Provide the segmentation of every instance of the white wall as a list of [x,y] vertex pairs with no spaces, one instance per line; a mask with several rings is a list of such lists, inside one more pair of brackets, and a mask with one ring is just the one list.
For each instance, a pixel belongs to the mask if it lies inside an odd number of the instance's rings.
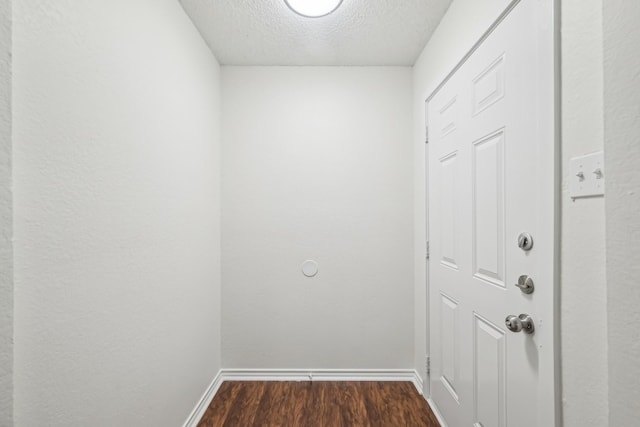
[[[606,425],[607,409],[607,370],[594,368],[607,365],[606,334],[606,292],[604,254],[604,202],[602,198],[571,202],[568,192],[568,176],[565,172],[562,188],[561,323],[562,379],[564,407],[563,414],[565,427]],[[415,127],[414,131],[415,247],[415,363],[421,375],[425,376],[424,357],[427,351],[426,340],[426,310],[424,244],[425,237],[424,128],[424,101],[490,25],[509,2],[508,0],[455,0],[414,67],[414,107]],[[562,3],[562,85],[562,134],[563,170],[567,170],[569,158],[602,149],[602,61],[601,0],[590,2],[567,0]]]
[[1,1],[0,6],[0,426],[12,426],[13,388],[13,261],[12,238],[13,229],[12,212],[11,173],[11,83],[11,1]]
[[14,85],[13,89],[15,258],[15,424],[19,426],[178,426],[184,422],[220,367],[219,306],[219,68],[176,0],[120,0],[100,2],[25,0],[14,3]]
[[[223,315],[223,367],[228,368],[373,369],[412,368],[413,362],[412,184],[411,109],[411,68],[375,67],[360,68],[292,67],[223,67]],[[315,278],[304,278],[300,267],[306,259],[318,260],[319,272]]]
[[640,272],[640,246],[637,239],[640,234],[640,170],[638,166],[640,159],[640,58],[637,54],[640,50],[640,3],[621,0],[605,0],[603,6],[604,70],[605,155],[607,202],[606,206],[607,228],[607,256],[609,365],[610,416],[608,426],[629,426],[637,424],[640,411],[640,390],[638,383],[640,376],[640,333],[638,327],[640,323],[640,288],[637,283]]
[[490,26],[508,4],[510,0],[454,0],[431,39],[414,65],[413,72],[414,155],[414,262],[415,352],[414,356],[416,368],[424,380],[426,380],[425,356],[427,352],[426,305],[426,266],[425,251],[426,223],[424,198],[426,193],[425,168],[425,101],[429,96]]
[[607,370],[595,367],[607,366],[607,316],[605,260],[606,256],[605,231],[605,199],[601,197],[571,201],[568,182],[576,177],[570,175],[569,158],[603,150],[602,0],[563,0],[562,5],[562,162],[563,174],[562,201],[561,317],[563,410],[564,426],[569,427],[599,427],[607,425]]

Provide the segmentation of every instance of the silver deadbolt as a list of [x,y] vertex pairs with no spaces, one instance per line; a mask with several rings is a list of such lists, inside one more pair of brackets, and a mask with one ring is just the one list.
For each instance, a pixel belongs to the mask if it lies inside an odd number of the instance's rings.
[[534,323],[531,317],[527,314],[520,314],[519,316],[511,315],[507,316],[505,320],[505,324],[508,329],[513,332],[518,332],[522,331],[527,334],[531,334],[535,331]]
[[528,294],[532,294],[534,291],[534,283],[530,276],[525,275],[521,275],[518,280],[518,282],[515,286],[519,288],[523,293]]
[[524,251],[530,251],[533,247],[533,238],[531,234],[526,232],[524,232],[519,235],[518,240],[518,247]]

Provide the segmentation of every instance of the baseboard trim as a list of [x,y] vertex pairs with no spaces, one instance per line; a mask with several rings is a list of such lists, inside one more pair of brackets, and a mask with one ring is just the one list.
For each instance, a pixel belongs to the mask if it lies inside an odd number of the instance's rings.
[[[195,427],[202,418],[223,382],[228,381],[394,381],[411,382],[419,393],[423,396],[423,382],[416,370],[404,369],[378,370],[374,369],[368,370],[340,370],[318,369],[221,369],[209,386],[183,426],[184,427]],[[441,417],[436,414],[440,422]]]
[[412,381],[418,393],[424,397],[424,385],[422,377],[419,374],[415,369],[413,372],[413,376]]
[[216,375],[206,390],[194,409],[189,416],[187,420],[183,425],[183,427],[197,427],[197,425],[204,415],[214,397],[224,380],[221,369]]
[[415,370],[391,369],[393,370],[348,370],[312,369],[223,369],[222,376],[224,381],[410,381],[415,384],[419,392],[421,388],[421,380],[418,384],[419,377]]
[[437,407],[431,398],[430,397],[426,399],[431,409],[437,420],[440,424],[441,427],[447,427],[447,425]]

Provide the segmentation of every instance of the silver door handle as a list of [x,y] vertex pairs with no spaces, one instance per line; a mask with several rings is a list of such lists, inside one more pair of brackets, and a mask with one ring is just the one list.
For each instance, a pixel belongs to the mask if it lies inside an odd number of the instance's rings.
[[507,316],[505,320],[505,324],[508,329],[513,332],[518,332],[522,331],[527,334],[531,334],[535,331],[534,323],[531,317],[527,314],[520,314],[519,316],[511,315]]

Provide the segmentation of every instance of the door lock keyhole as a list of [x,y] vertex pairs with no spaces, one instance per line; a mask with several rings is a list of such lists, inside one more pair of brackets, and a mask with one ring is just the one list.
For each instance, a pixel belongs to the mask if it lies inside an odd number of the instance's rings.
[[519,235],[518,240],[518,247],[524,251],[530,251],[533,247],[533,238],[531,234],[526,232],[524,232]]

